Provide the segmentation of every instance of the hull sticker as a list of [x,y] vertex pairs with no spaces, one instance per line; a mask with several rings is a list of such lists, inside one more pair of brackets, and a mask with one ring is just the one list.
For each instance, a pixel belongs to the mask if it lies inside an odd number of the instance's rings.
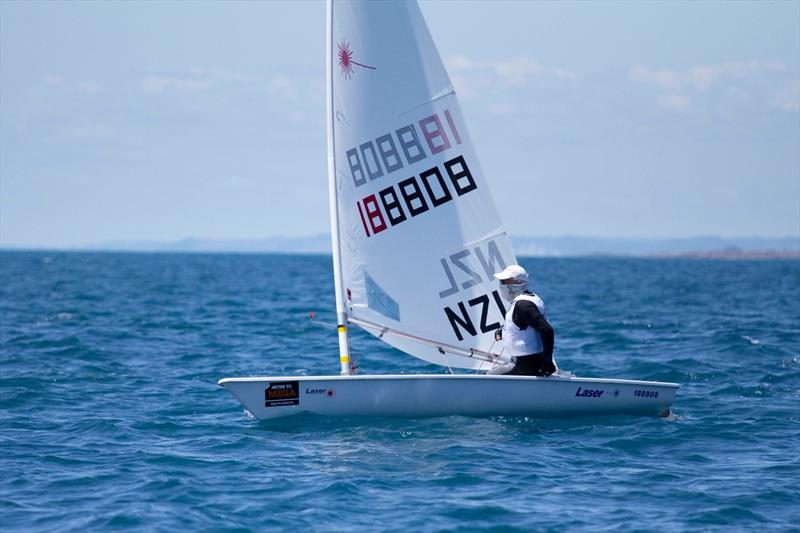
[[297,405],[299,404],[299,381],[282,381],[280,382],[270,382],[269,386],[265,389],[265,407],[275,407]]

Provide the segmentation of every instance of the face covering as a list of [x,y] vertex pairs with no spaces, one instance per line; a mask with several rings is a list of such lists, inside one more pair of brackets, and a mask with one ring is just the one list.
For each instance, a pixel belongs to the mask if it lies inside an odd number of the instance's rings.
[[501,284],[499,290],[500,294],[505,300],[509,302],[513,301],[516,297],[524,293],[528,288],[528,283],[520,283],[518,284]]

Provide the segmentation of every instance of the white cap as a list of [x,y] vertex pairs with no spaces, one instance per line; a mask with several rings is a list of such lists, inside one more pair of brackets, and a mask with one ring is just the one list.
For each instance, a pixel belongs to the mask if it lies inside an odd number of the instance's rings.
[[494,277],[499,280],[515,279],[521,281],[528,281],[529,276],[525,269],[517,264],[507,266],[503,271],[494,274]]

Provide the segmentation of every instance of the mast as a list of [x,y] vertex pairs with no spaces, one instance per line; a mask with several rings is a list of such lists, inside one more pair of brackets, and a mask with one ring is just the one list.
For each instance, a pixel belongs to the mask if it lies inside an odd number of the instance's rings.
[[334,119],[333,86],[333,0],[326,0],[326,57],[327,135],[328,164],[329,206],[330,215],[334,280],[341,375],[351,375],[349,349],[349,333],[347,327],[347,318],[345,310],[340,248],[339,219],[335,166]]

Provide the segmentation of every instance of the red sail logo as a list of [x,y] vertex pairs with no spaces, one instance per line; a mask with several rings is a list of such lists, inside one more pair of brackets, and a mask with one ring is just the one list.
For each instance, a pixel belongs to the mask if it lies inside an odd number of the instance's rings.
[[354,66],[361,67],[367,69],[375,70],[377,68],[357,62],[353,60],[353,52],[349,47],[349,43],[344,40],[338,44],[338,53],[339,65],[342,73],[346,79],[351,79],[354,73]]

